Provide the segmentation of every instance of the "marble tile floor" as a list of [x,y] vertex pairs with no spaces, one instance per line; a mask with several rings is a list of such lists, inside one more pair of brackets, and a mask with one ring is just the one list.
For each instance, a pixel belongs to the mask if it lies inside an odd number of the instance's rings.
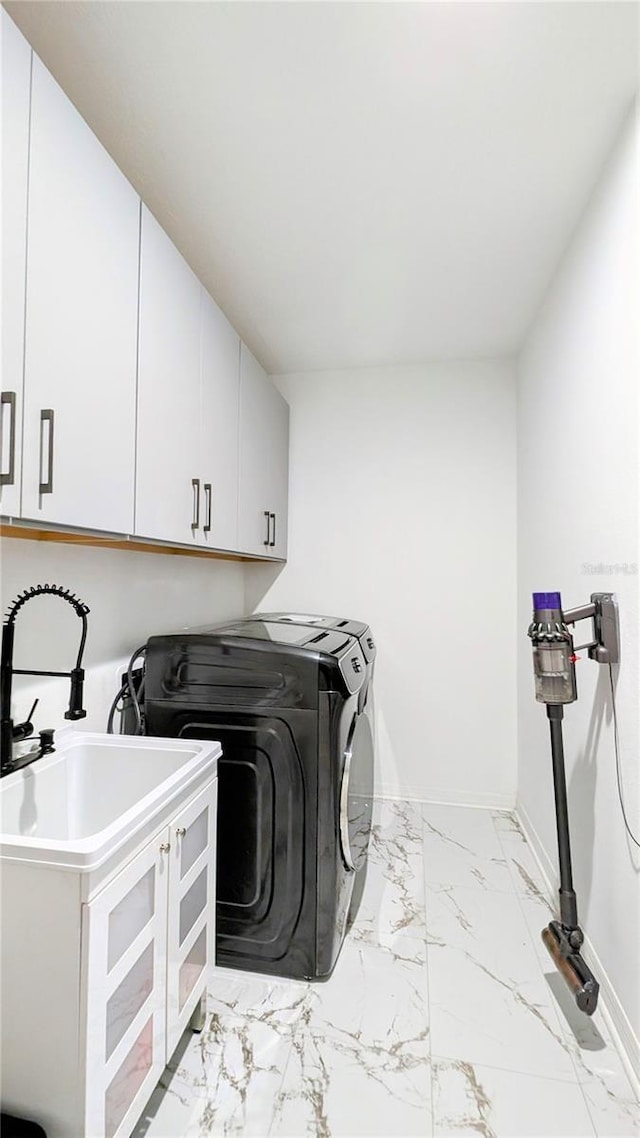
[[551,915],[534,859],[514,816],[480,809],[380,800],[375,805],[369,868],[360,910],[331,979],[326,984],[308,984],[218,969],[209,990],[207,1024],[201,1036],[186,1035],[132,1138],[198,1138],[232,1135],[260,1138],[396,1138],[478,1135],[482,1138],[629,1138],[640,1135],[640,1107],[599,1012],[590,1020],[580,1014],[538,937]]

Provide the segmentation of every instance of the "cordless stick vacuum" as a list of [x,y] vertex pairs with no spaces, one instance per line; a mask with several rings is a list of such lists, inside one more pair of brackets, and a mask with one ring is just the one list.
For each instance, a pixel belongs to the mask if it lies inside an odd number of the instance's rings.
[[[532,641],[536,700],[545,703],[550,726],[560,878],[560,921],[554,920],[542,931],[542,939],[556,966],[574,994],[577,1005],[586,1015],[592,1015],[597,1005],[599,985],[580,953],[584,938],[578,923],[576,896],[573,887],[562,728],[563,706],[577,699],[575,669],[576,651],[587,647],[590,659],[607,664],[617,663],[619,659],[618,615],[615,597],[608,593],[593,593],[589,604],[563,613],[560,592],[533,593],[533,620],[527,632]],[[593,639],[575,649],[568,626],[587,618],[593,619]]]

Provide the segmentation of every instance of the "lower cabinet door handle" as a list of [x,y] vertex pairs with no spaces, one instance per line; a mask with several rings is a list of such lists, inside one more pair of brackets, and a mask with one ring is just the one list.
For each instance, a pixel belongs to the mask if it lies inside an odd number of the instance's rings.
[[193,519],[191,525],[192,531],[198,530],[200,523],[200,480],[195,477],[192,481],[192,487],[194,492],[193,505]]
[[15,480],[15,446],[16,424],[16,392],[10,391],[2,391],[0,398],[0,449],[4,438],[3,408],[6,404],[9,408],[10,417],[8,439],[8,460],[6,473],[3,468],[4,464],[4,452],[2,456],[0,479],[0,485],[13,485]]
[[[49,494],[53,492],[53,470],[54,448],[54,413],[53,409],[42,409],[40,413],[40,457],[39,490],[40,495]],[[48,435],[48,448],[47,475],[46,482],[43,478],[44,438],[44,428],[46,422],[49,426]]]
[[264,511],[264,516],[267,520],[267,534],[266,538],[263,543],[265,546],[269,546],[270,542],[270,520],[271,516],[269,511]]
[[205,514],[206,520],[203,526],[203,533],[207,533],[211,531],[212,525],[212,484],[208,483],[204,483],[205,503]]
[[160,853],[165,853],[169,852],[171,847],[169,842],[165,842],[167,843],[162,843],[159,848]]
[[272,547],[274,547],[276,542],[276,514],[271,512],[270,516],[273,522],[273,531],[272,538],[269,544]]

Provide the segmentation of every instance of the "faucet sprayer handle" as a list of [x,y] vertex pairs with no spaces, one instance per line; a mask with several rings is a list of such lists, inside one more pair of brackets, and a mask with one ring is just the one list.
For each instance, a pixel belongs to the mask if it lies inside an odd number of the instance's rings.
[[70,672],[71,684],[69,707],[64,717],[69,720],[77,720],[86,717],[86,711],[82,708],[83,698],[83,686],[85,673],[83,668],[77,667]]

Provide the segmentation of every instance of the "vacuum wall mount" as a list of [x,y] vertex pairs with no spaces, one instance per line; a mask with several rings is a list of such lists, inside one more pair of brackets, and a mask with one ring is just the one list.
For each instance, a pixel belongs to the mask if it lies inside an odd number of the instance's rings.
[[[532,642],[536,699],[546,705],[550,727],[560,879],[560,921],[552,920],[542,933],[542,939],[556,966],[573,992],[578,1008],[591,1016],[597,1007],[599,985],[580,952],[585,937],[578,923],[577,902],[573,884],[562,730],[563,706],[577,699],[575,670],[576,652],[586,648],[590,658],[600,663],[613,664],[619,661],[618,611],[615,596],[610,593],[592,593],[589,604],[563,612],[560,592],[533,593],[533,619],[527,632]],[[593,619],[593,639],[575,648],[569,627],[584,619]]]

